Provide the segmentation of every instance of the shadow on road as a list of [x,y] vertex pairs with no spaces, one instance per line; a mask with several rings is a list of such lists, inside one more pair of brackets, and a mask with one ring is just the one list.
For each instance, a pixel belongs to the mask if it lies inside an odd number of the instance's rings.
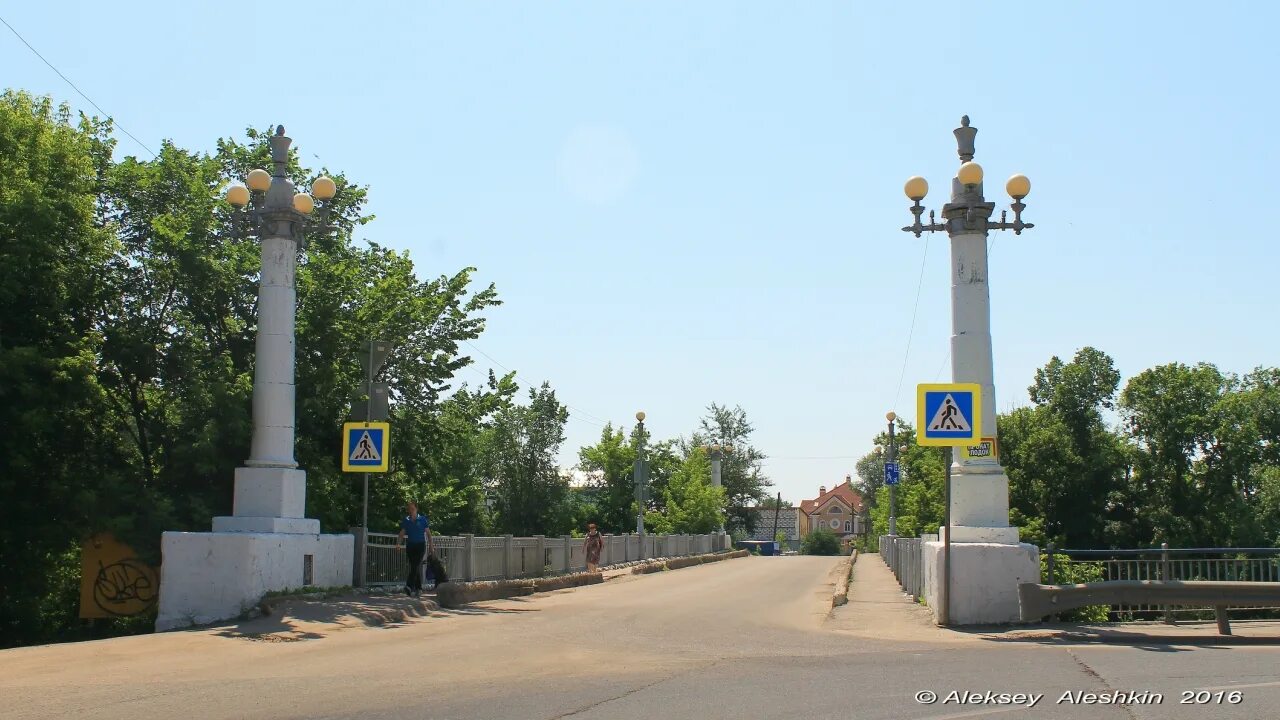
[[1280,646],[1280,633],[1272,622],[1251,627],[1246,623],[1237,622],[1232,625],[1238,634],[1228,636],[1218,635],[1212,627],[1203,625],[1185,626],[1153,625],[1139,628],[1114,625],[1048,624],[1031,627],[983,626],[950,628],[950,632],[971,636],[981,640],[1004,643],[1026,643],[1047,645],[1094,644],[1123,645],[1152,652],[1174,653],[1200,649],[1226,649],[1233,646]]
[[[441,608],[433,611],[432,616],[467,616],[497,614],[508,614],[534,612],[541,611],[536,607],[506,607],[481,603],[477,603],[455,608]],[[519,597],[514,597],[490,602],[508,604],[530,604],[529,600]]]
[[270,614],[229,624],[222,624],[204,628],[192,628],[191,631],[206,632],[213,628],[216,636],[269,642],[290,642],[324,638],[330,631],[353,627],[378,627],[401,624],[410,619],[427,617],[438,609],[431,595],[416,599],[398,595],[349,595],[321,600],[294,598],[284,599],[269,605]]

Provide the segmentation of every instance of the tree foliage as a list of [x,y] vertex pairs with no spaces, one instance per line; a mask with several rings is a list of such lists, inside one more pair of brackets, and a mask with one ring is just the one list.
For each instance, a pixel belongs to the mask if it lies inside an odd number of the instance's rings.
[[[0,95],[0,336],[0,429],[25,440],[0,461],[0,573],[7,585],[0,597],[0,646],[81,636],[89,630],[76,617],[79,545],[90,533],[109,531],[157,564],[161,531],[208,531],[211,517],[230,514],[234,468],[244,462],[250,439],[259,246],[255,238],[234,231],[229,207],[220,197],[226,183],[270,162],[266,132],[249,129],[243,141],[223,139],[212,154],[186,151],[166,141],[155,159],[114,158],[110,125],[22,93]],[[362,377],[356,352],[364,340],[377,337],[397,346],[387,366],[397,444],[391,472],[372,482],[370,526],[390,529],[408,497],[419,498],[443,530],[481,529],[487,520],[479,467],[492,426],[517,389],[508,377],[477,387],[455,386],[455,374],[472,362],[458,347],[484,331],[484,311],[499,303],[493,286],[473,290],[472,268],[422,281],[407,254],[352,238],[369,217],[363,212],[368,190],[332,171],[340,189],[329,218],[332,231],[311,233],[297,269],[297,461],[308,473],[309,512],[328,531],[343,531],[360,520],[359,478],[339,472],[339,429]],[[302,167],[294,154],[288,174],[301,187],[320,172]],[[123,623],[105,623],[94,632],[117,632]]]
[[[1036,372],[1028,393],[1034,404],[998,416],[999,457],[1010,479],[1010,518],[1025,541],[1071,548],[1152,547],[1166,541],[1171,547],[1239,547],[1280,546],[1280,370],[1262,367],[1239,377],[1207,364],[1165,364],[1136,374],[1120,390],[1120,376],[1109,355],[1086,346],[1067,363],[1056,357]],[[898,505],[898,532],[906,536],[929,531],[941,520],[942,466],[937,452],[914,447],[913,433],[907,432]],[[864,486],[882,471],[884,457],[873,452],[858,462]],[[887,531],[887,488],[881,487],[872,514],[876,533]],[[888,440],[883,433],[874,440],[883,445]]]
[[841,545],[840,538],[830,530],[824,527],[818,527],[809,532],[802,540],[800,553],[808,555],[840,555]]

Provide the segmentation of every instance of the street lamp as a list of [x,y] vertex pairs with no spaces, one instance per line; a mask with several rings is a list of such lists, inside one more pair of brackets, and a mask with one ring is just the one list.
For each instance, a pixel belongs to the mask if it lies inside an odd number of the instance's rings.
[[[947,480],[941,556],[929,553],[927,561],[935,570],[925,574],[941,593],[930,601],[941,624],[1016,621],[1019,616],[1017,587],[1021,579],[1038,573],[1035,547],[1019,543],[1018,529],[1009,525],[1008,479],[999,463],[996,428],[987,241],[991,230],[1012,230],[1016,235],[1035,226],[1021,220],[1031,183],[1024,175],[1014,174],[1004,187],[1012,199],[1013,222],[1002,209],[999,222],[991,220],[996,203],[986,201],[983,192],[983,168],[974,162],[976,130],[965,115],[954,132],[961,164],[952,180],[950,201],[942,207],[943,222],[938,223],[930,210],[928,225],[920,222],[929,185],[922,177],[911,177],[903,188],[912,205],[913,224],[901,229],[918,237],[924,232],[946,232],[951,242],[951,355],[953,383],[973,383],[980,386],[982,443],[991,442],[992,450],[988,457],[964,457],[952,464],[952,448],[947,447]],[[962,545],[961,553],[975,562],[963,578],[951,578],[952,540]],[[953,585],[962,598],[963,615],[953,618],[951,611]]]
[[[890,411],[885,416],[888,423],[888,429],[889,445],[887,462],[893,464],[896,460],[895,424],[896,418],[896,412]],[[889,535],[896,536],[896,492],[897,482],[889,484],[890,492]]]
[[[253,433],[248,467],[297,468],[294,455],[295,411],[294,361],[296,300],[295,278],[297,255],[306,231],[324,226],[331,200],[338,192],[334,181],[326,177],[319,178],[312,184],[312,193],[298,192],[287,176],[288,155],[291,139],[285,136],[283,126],[277,126],[275,134],[269,138],[274,172],[256,168],[247,174],[245,185],[232,185],[226,192],[226,200],[235,208],[233,219],[238,233],[246,226],[261,238],[262,252],[258,305],[259,323],[256,344],[255,376],[253,398]],[[322,213],[318,221],[310,218],[317,200],[321,202]]]
[[[709,453],[712,464],[712,483],[713,487],[722,487],[722,461],[725,454],[732,453],[733,449],[731,445],[727,444],[721,444],[718,440],[714,440],[703,448]],[[725,531],[724,522],[722,521],[719,530],[722,535]]]
[[[914,223],[902,229],[919,237],[924,232],[947,231],[953,238],[960,234],[984,234],[990,230],[1012,230],[1019,235],[1023,229],[1033,228],[1034,224],[1022,222],[1021,215],[1027,206],[1021,201],[1030,193],[1030,181],[1025,175],[1015,174],[1006,182],[1006,190],[1013,200],[1010,206],[1015,215],[1014,222],[1007,222],[1007,211],[1002,210],[1000,222],[992,222],[990,218],[994,208],[994,203],[985,202],[982,190],[983,168],[973,160],[975,149],[974,145],[977,129],[971,126],[967,115],[961,118],[961,127],[954,130],[962,163],[952,184],[952,201],[943,206],[942,212],[945,223],[936,223],[934,211],[929,210],[929,224],[922,224],[921,217],[925,209],[921,203],[929,189],[927,181],[921,176],[910,177],[904,185],[904,192],[914,203],[910,210],[914,217]],[[985,247],[983,266],[985,270]]]
[[634,470],[635,495],[637,504],[637,534],[640,540],[640,556],[642,560],[645,554],[644,541],[644,515],[646,495],[647,463],[645,456],[645,436],[644,421],[646,416],[643,411],[638,411],[635,416],[638,423],[637,440],[637,453]]

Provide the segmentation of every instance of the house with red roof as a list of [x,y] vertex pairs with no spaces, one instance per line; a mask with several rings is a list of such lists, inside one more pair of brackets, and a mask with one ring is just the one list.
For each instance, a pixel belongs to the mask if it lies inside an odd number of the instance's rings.
[[829,490],[824,486],[820,486],[818,496],[801,502],[799,508],[799,533],[802,538],[808,535],[814,528],[823,527],[831,531],[841,538],[843,544],[851,542],[857,530],[861,530],[861,521],[857,518],[864,513],[864,502],[862,496],[853,488],[851,476],[846,476],[845,481]]

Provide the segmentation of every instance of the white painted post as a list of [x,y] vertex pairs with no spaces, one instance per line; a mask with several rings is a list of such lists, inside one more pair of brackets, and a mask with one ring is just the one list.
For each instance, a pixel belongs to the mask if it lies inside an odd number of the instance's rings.
[[563,535],[562,540],[564,556],[564,573],[569,574],[572,570],[572,564],[571,560],[572,556],[572,546],[573,538],[569,535]]
[[468,533],[463,535],[464,541],[463,553],[465,570],[463,576],[465,581],[474,581],[475,577],[475,557],[474,534]]
[[510,534],[504,534],[503,539],[502,563],[503,569],[503,579],[512,579],[511,567],[512,565],[513,541],[513,536]]
[[544,569],[549,563],[546,562],[546,547],[544,535],[535,535],[536,545],[535,556],[537,565],[534,572],[538,576],[542,576]]
[[603,535],[604,545],[602,555],[602,561],[604,567],[612,564],[612,543],[613,545],[612,535]]

